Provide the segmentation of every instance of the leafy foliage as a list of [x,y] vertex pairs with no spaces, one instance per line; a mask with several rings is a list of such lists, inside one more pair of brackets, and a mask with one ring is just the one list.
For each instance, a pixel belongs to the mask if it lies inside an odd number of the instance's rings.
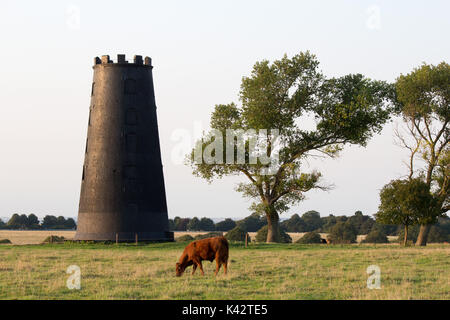
[[25,230],[48,229],[76,229],[76,224],[74,219],[70,218],[66,219],[65,217],[61,216],[58,217],[46,215],[41,224],[37,216],[33,214],[29,214],[28,216],[24,214],[20,215],[16,213],[17,214],[13,214],[7,223],[0,222],[0,229],[18,229]]
[[[423,210],[417,221],[421,224],[420,234],[417,241],[417,245],[426,245],[428,232],[431,224],[436,223],[436,218],[450,209],[450,149],[449,145],[450,139],[450,67],[445,61],[436,66],[424,64],[406,75],[402,75],[396,80],[397,112],[402,115],[407,128],[407,135],[397,132],[397,136],[401,145],[410,151],[409,168],[409,178],[418,177],[423,178],[429,190],[436,199],[439,210],[435,210],[434,206],[427,210]],[[425,162],[425,167],[417,164],[418,161]]]
[[302,220],[304,221],[306,226],[304,231],[308,232],[316,230],[319,230],[323,224],[323,221],[321,220],[319,212],[313,210],[311,211],[305,212],[302,216]]
[[[411,243],[412,244],[416,242],[419,232],[419,225],[414,225],[409,228],[408,227],[407,243]],[[404,240],[405,232],[404,228],[400,228],[398,234],[398,242],[400,243],[404,243]]]
[[[227,240],[234,241],[245,241],[245,239],[247,232],[243,229],[238,226],[228,232],[225,236],[226,239],[227,237]],[[250,243],[251,239],[250,236],[248,236],[248,240]]]
[[200,227],[202,231],[213,231],[215,230],[215,226],[214,221],[206,217],[204,217],[200,219]]
[[190,219],[188,218],[181,218],[177,216],[177,217],[174,218],[173,223],[173,231],[187,231],[187,227],[190,221]]
[[433,243],[435,243],[450,242],[450,233],[446,230],[438,225],[432,225],[430,229],[428,236],[428,242]]
[[305,234],[302,237],[296,241],[296,243],[305,244],[313,244],[322,243],[322,239],[319,233],[315,232],[309,232]]
[[[256,241],[261,242],[265,242],[267,238],[268,228],[267,224],[266,226],[262,227],[257,233],[256,237]],[[279,238],[277,242],[284,243],[290,243],[292,242],[292,238],[283,230],[280,227],[278,230]]]
[[281,228],[287,232],[305,232],[305,231],[308,227],[305,222],[298,214],[294,214],[288,219],[280,223],[280,228]]
[[187,225],[187,230],[190,231],[201,231],[201,227],[200,220],[196,217],[195,217],[191,219],[190,220]]
[[379,210],[376,215],[377,222],[391,224],[400,224],[406,226],[417,224],[425,212],[432,211],[438,211],[437,200],[429,191],[428,185],[419,178],[408,180],[394,180],[383,187],[380,193],[380,202]]
[[329,239],[331,243],[336,244],[342,244],[355,243],[357,235],[353,225],[347,222],[343,223],[344,222],[339,222],[334,226],[332,227],[328,236],[328,241]]
[[218,231],[228,231],[236,227],[236,222],[230,218],[228,218],[223,221],[216,223],[215,228]]
[[195,238],[191,236],[186,234],[186,235],[181,236],[177,238],[176,239],[177,243],[178,242],[193,241],[194,239]]
[[215,232],[210,232],[205,234],[201,234],[194,237],[195,240],[205,239],[208,238],[221,236],[224,234],[221,232],[213,231]]
[[[279,129],[279,162],[273,175],[261,174],[271,165],[260,162],[252,163],[248,161],[251,155],[248,140],[245,144],[245,163],[226,163],[226,154],[216,154],[216,149],[211,152],[219,161],[212,163],[202,157],[202,161],[196,161],[195,154],[198,149],[205,150],[215,138],[213,131],[204,134],[190,154],[189,159],[194,174],[209,181],[228,175],[245,175],[250,182],[238,184],[237,190],[245,196],[255,200],[250,208],[265,215],[269,221],[273,221],[267,241],[271,243],[278,227],[278,215],[305,198],[305,193],[313,189],[328,189],[321,182],[321,173],[316,171],[306,172],[302,166],[306,159],[315,153],[333,157],[347,144],[355,144],[364,146],[372,135],[381,131],[383,125],[389,118],[390,110],[387,106],[393,95],[393,87],[385,82],[370,80],[359,74],[327,79],[318,69],[319,63],[315,56],[307,52],[302,52],[290,58],[286,56],[271,63],[266,60],[256,63],[249,77],[243,77],[240,92],[241,107],[233,103],[222,105],[216,105],[211,117],[210,127],[214,130],[218,130],[225,136],[225,129],[258,130]],[[302,127],[300,119],[307,116],[315,119],[316,128],[310,131]],[[268,142],[267,157],[273,156],[272,145]],[[233,160],[237,158],[237,148],[234,148]],[[226,142],[224,138],[222,149],[226,150]],[[269,141],[275,134],[269,132]]]
[[261,217],[261,215],[257,213],[254,213],[249,216],[243,219],[244,220],[237,221],[236,225],[243,230],[247,231],[248,232],[256,232],[260,229],[267,224],[267,220]]
[[361,242],[366,243],[389,243],[389,241],[386,235],[381,228],[373,228],[367,235],[365,239]]
[[63,236],[59,236],[51,235],[44,239],[43,244],[50,243],[63,243],[65,239]]

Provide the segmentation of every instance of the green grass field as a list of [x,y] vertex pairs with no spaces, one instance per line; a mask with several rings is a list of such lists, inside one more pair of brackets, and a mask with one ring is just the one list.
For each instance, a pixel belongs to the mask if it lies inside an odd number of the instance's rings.
[[[213,274],[216,263],[204,262],[205,276],[199,274],[191,275],[191,268],[180,278],[175,277],[175,264],[186,243],[149,244],[136,246],[132,244],[79,244],[67,243],[42,245],[0,245],[0,299],[7,299],[450,299],[450,245],[430,245],[426,247],[401,247],[396,244],[371,246],[367,245],[333,245],[263,244],[251,244],[247,249],[241,244],[232,244],[230,248],[229,272],[225,276],[222,269],[216,278]],[[81,269],[81,290],[69,290],[65,284],[69,276],[66,271],[70,265],[78,265]],[[381,289],[368,289],[366,268],[370,265],[378,265],[381,270]]]

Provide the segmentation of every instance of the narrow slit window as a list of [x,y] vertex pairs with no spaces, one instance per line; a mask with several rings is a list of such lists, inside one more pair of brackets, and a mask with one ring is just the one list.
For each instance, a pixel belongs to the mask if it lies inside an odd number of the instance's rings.
[[135,134],[127,134],[126,139],[126,148],[127,152],[131,152],[133,153],[137,152],[137,135]]
[[91,92],[91,96],[95,95],[94,94],[95,84],[95,82],[92,83]]

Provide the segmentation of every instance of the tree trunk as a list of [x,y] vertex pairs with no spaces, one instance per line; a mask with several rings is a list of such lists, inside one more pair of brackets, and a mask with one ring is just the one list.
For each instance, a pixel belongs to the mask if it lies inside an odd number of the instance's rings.
[[426,246],[427,242],[428,235],[431,227],[431,225],[427,224],[429,225],[421,225],[420,228],[418,237],[416,243],[417,246]]
[[277,213],[273,207],[268,207],[266,211],[266,213],[268,224],[268,229],[266,242],[268,243],[279,242],[279,228],[278,221],[279,223],[279,218]]
[[405,225],[404,239],[403,244],[406,248],[407,245],[408,229],[408,225]]

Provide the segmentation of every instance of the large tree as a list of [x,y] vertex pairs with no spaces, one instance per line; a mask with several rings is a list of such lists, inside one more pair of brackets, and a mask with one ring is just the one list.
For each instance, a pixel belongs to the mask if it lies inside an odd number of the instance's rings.
[[[432,208],[423,211],[419,221],[421,225],[416,244],[422,246],[426,245],[428,233],[432,224],[436,222],[437,218],[447,212],[450,208],[449,201],[450,151],[449,143],[450,139],[450,68],[447,63],[443,62],[436,66],[424,64],[407,75],[401,75],[396,82],[396,91],[398,106],[405,123],[406,133],[397,130],[397,136],[401,145],[410,150],[410,157],[408,162],[409,172],[409,179],[422,176],[429,190],[438,200],[441,210],[437,211]],[[425,165],[417,162],[424,161]]]
[[[318,69],[319,63],[315,56],[306,51],[290,58],[286,56],[271,63],[266,60],[255,63],[250,76],[242,78],[240,93],[241,106],[234,104],[216,105],[211,117],[211,131],[204,134],[188,158],[195,174],[209,181],[227,175],[242,175],[248,178],[249,182],[239,184],[237,190],[255,200],[251,209],[266,216],[268,224],[267,242],[279,241],[278,227],[279,215],[293,205],[304,199],[307,191],[317,188],[322,189],[328,188],[321,181],[321,173],[316,171],[306,172],[302,165],[309,157],[320,154],[329,157],[335,157],[345,144],[354,144],[364,146],[373,134],[379,132],[389,117],[389,103],[393,90],[391,85],[381,81],[372,81],[359,74],[342,76],[338,78],[326,78]],[[259,133],[268,129],[265,154],[271,160],[278,154],[278,160],[274,169],[274,162],[251,161],[250,141],[245,141],[245,163],[238,161],[238,146],[233,147],[232,159],[237,161],[230,164],[225,153],[210,147],[213,141],[217,142],[217,130],[225,137],[227,129],[255,130]],[[306,119],[314,119],[314,128],[306,128]],[[205,152],[209,152],[217,161],[212,162],[205,159]],[[204,151],[199,162],[195,152],[200,148]],[[222,140],[223,150],[231,141]],[[278,143],[276,149],[273,142],[276,135]],[[263,171],[270,167],[272,172]]]

